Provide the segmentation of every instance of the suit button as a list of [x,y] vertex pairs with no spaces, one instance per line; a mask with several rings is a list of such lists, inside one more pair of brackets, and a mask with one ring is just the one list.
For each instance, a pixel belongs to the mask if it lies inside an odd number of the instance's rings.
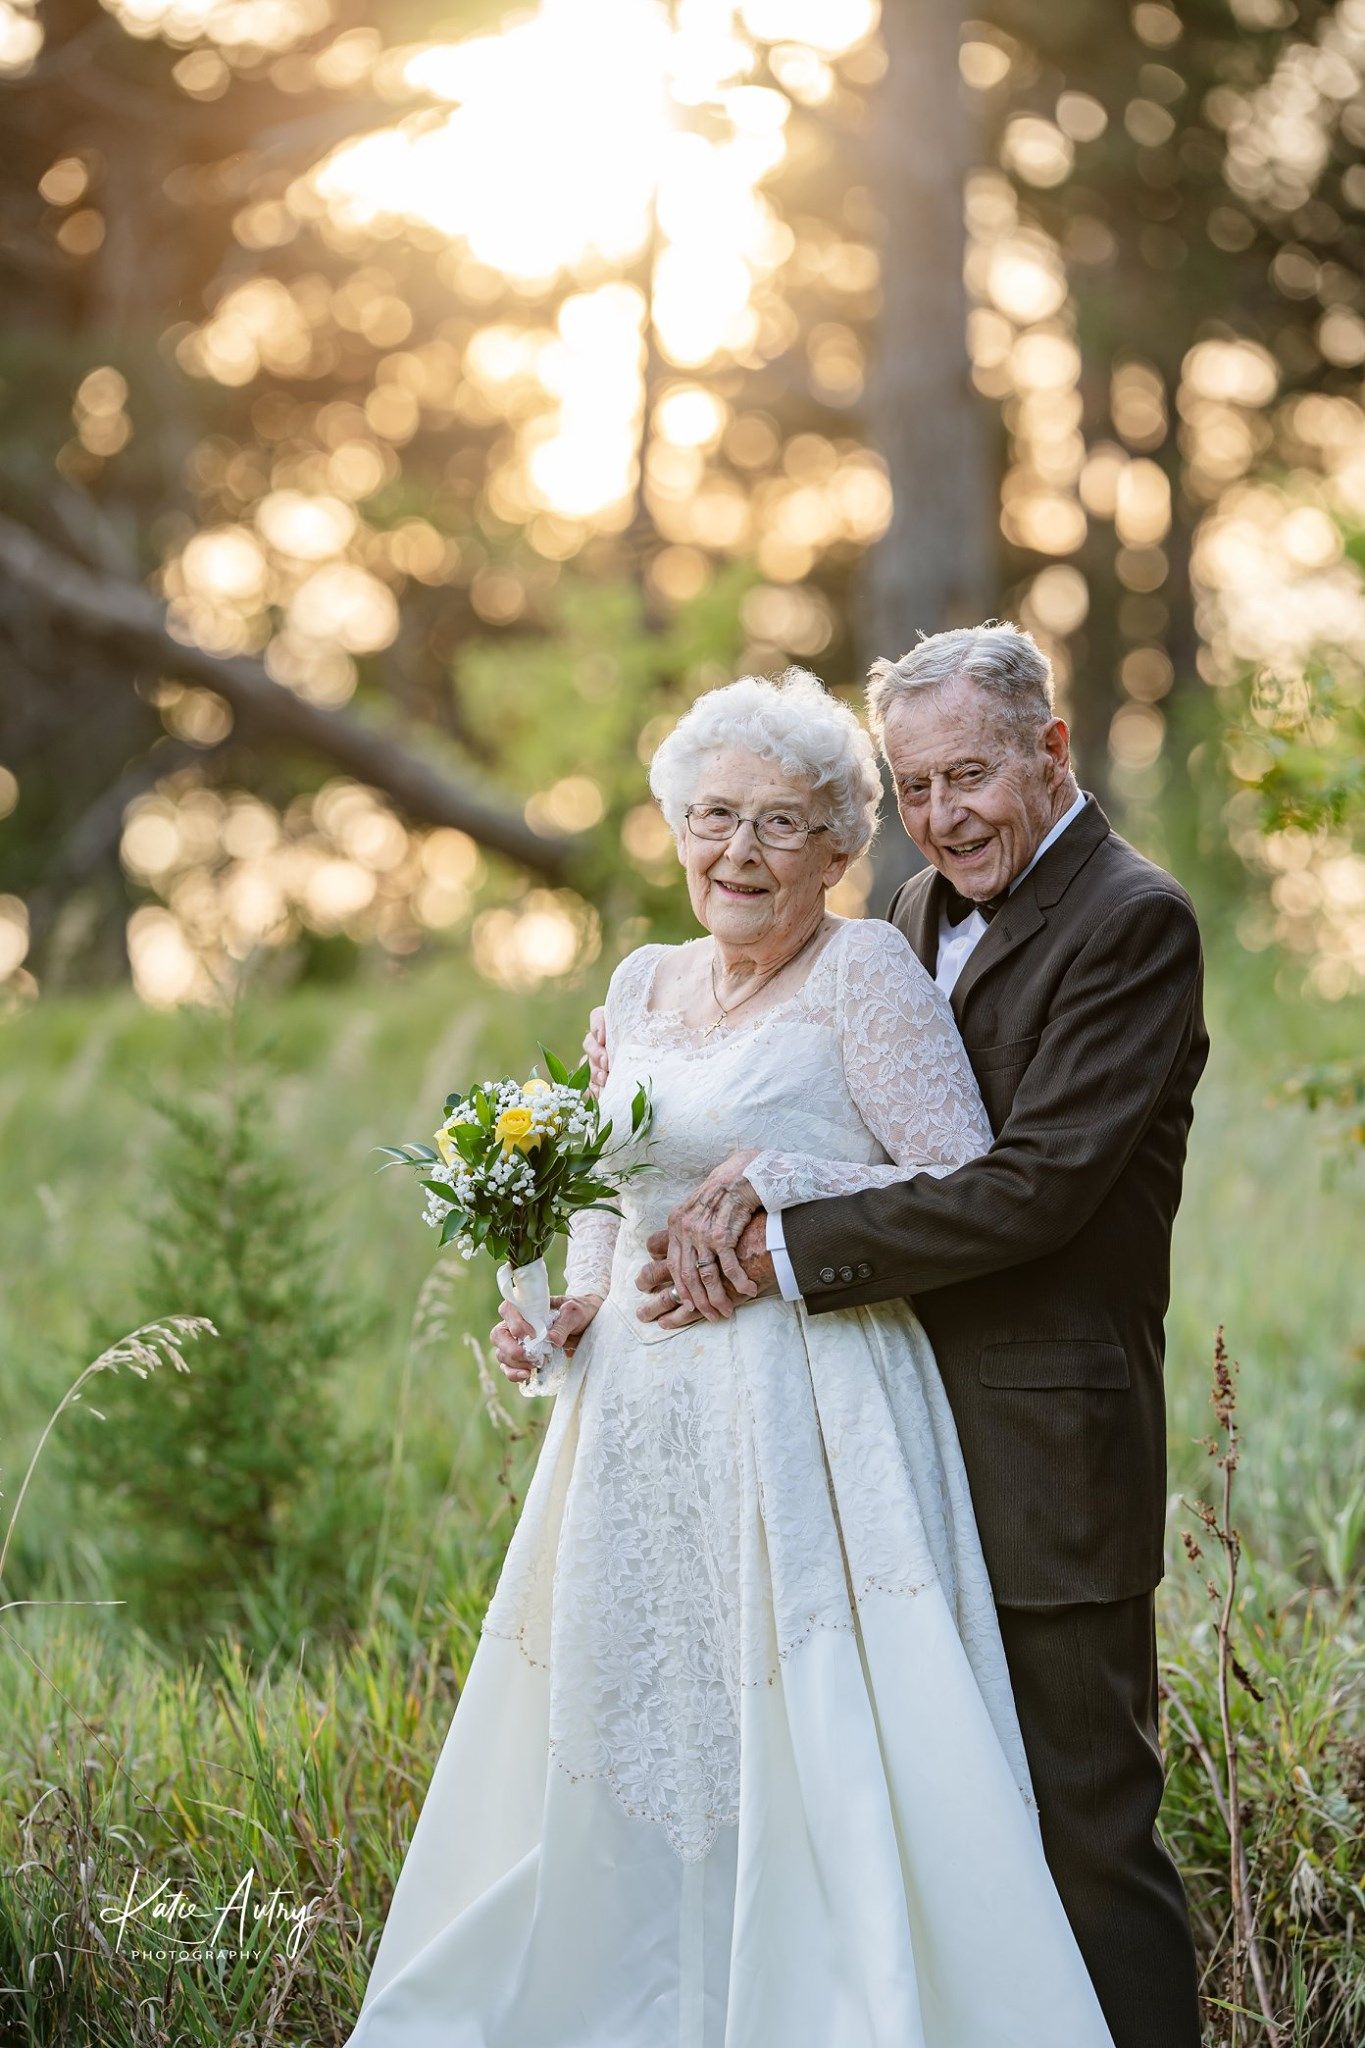
[[827,1267],[820,1270],[819,1278],[822,1283],[828,1285],[833,1284],[837,1276],[834,1267]]
[[839,1279],[845,1283],[851,1283],[854,1279],[854,1269],[850,1266],[843,1266],[839,1272]]
[[872,1277],[873,1269],[870,1264],[863,1262],[858,1265],[856,1269],[856,1277],[860,1280],[866,1280]]

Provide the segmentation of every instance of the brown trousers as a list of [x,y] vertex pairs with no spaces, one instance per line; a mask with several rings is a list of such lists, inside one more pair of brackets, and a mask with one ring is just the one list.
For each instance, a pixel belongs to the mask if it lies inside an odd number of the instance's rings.
[[1118,2048],[1199,2048],[1201,2038],[1195,1955],[1182,1882],[1155,1829],[1165,1779],[1157,1738],[1157,1671],[1153,1594],[1123,1600],[1040,1609],[1000,1608],[998,1612],[1049,1865]]

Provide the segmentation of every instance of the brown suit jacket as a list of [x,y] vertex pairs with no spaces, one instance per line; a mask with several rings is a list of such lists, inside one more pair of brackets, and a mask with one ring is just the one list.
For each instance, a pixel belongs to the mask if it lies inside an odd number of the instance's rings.
[[[1165,1504],[1164,1315],[1168,1303],[1171,1233],[1180,1195],[1194,1089],[1207,1059],[1200,938],[1191,901],[1177,882],[1116,834],[1093,798],[1004,904],[966,963],[951,1000],[997,1139],[990,1152],[953,1173],[791,1206],[783,1217],[787,1248],[810,1315],[908,1296],[931,1338],[957,1423],[988,1567],[1000,1605],[1030,1607],[1121,1599],[1151,1589],[1161,1577]],[[888,913],[933,974],[943,881],[931,868],[901,886]]]

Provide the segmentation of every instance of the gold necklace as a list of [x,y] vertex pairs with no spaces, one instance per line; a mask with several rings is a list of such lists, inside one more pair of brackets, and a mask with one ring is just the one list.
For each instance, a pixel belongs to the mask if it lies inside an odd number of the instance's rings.
[[804,943],[765,976],[749,991],[727,1010],[721,1003],[715,986],[715,954],[713,950],[710,966],[710,981],[713,1000],[720,1013],[717,1019],[704,1028],[701,1035],[703,1039],[709,1038],[732,1013],[748,1001],[806,950],[823,929],[823,917]]

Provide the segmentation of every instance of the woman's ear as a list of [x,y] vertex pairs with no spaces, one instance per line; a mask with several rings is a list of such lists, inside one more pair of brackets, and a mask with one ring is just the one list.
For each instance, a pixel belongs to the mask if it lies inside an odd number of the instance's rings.
[[847,852],[832,855],[826,867],[824,875],[824,885],[827,890],[831,889],[841,880],[851,863],[852,855]]

